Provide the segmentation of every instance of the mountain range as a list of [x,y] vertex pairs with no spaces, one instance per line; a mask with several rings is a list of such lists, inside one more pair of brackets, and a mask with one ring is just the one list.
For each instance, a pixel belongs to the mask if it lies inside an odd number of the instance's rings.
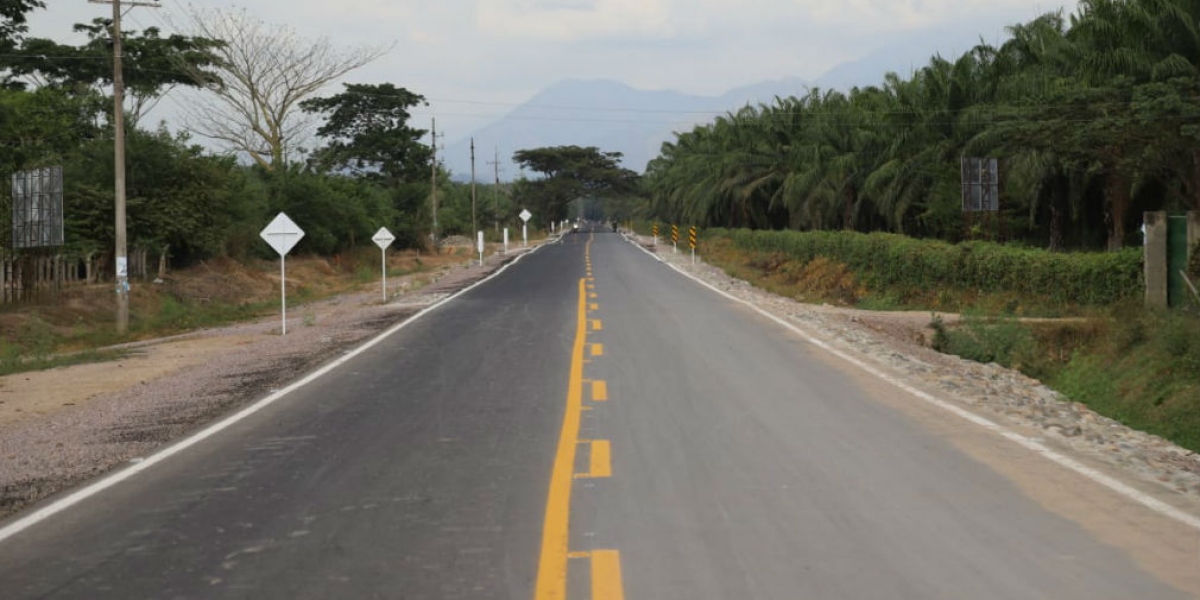
[[595,146],[604,151],[623,152],[623,166],[643,173],[648,162],[659,154],[663,142],[673,139],[673,133],[687,130],[749,104],[770,103],[776,97],[801,96],[811,88],[847,90],[855,86],[879,85],[889,70],[905,76],[928,63],[934,47],[942,50],[947,58],[954,58],[980,41],[978,36],[966,28],[929,33],[925,44],[907,40],[876,49],[860,59],[840,64],[810,83],[798,77],[766,81],[733,89],[718,96],[693,95],[669,90],[640,90],[612,80],[566,80],[548,87],[501,118],[453,142],[439,152],[456,180],[470,179],[470,137],[475,140],[480,181],[490,181],[493,149],[499,154],[503,181],[512,180],[523,174],[511,160],[512,153],[521,149],[561,145]]

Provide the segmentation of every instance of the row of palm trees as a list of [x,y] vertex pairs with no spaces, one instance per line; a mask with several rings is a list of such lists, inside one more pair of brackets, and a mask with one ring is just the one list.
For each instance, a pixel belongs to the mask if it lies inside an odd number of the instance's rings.
[[[722,227],[880,230],[953,240],[973,235],[999,236],[1057,248],[1076,247],[1120,248],[1139,224],[1141,210],[1200,210],[1200,0],[1083,0],[1074,14],[1052,13],[1008,29],[1011,38],[998,47],[980,45],[953,61],[937,56],[906,79],[890,73],[880,85],[842,92],[812,89],[802,97],[777,98],[772,104],[747,107],[675,137],[648,166],[646,180],[657,219]],[[999,214],[965,214],[962,209],[961,158],[969,156],[997,157],[1002,168]]]

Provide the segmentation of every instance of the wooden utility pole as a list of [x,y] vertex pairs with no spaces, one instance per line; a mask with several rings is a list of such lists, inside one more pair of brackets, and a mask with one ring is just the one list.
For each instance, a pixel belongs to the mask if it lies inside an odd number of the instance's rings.
[[495,151],[494,160],[487,163],[494,167],[495,177],[495,181],[493,191],[493,206],[494,228],[498,233],[499,229],[499,214],[498,199],[500,180],[499,181],[500,164],[498,158],[498,147]]
[[[89,0],[93,4],[112,4],[113,82],[113,117],[115,166],[114,172],[115,220],[115,267],[117,302],[116,329],[118,334],[124,334],[128,331],[129,311],[129,293],[126,212],[125,133],[123,107],[124,87],[122,57],[122,34],[121,25],[123,0]],[[160,7],[158,3],[132,1],[124,2],[124,6],[135,7]]]
[[432,150],[431,173],[431,196],[433,225],[432,234],[432,242],[435,254],[438,253],[438,224],[437,211],[438,207],[437,202],[437,145],[436,118],[433,118],[431,129]]
[[473,235],[477,231],[476,204],[476,182],[475,159],[475,146],[474,139],[472,136],[470,144],[471,172],[471,187],[472,227],[471,231]]

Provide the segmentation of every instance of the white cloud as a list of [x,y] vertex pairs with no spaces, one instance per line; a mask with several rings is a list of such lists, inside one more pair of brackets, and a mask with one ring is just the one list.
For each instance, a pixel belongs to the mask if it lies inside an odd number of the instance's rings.
[[[1003,27],[1061,7],[1053,0],[720,0],[293,0],[163,0],[161,9],[130,10],[130,27],[141,28],[176,20],[188,4],[213,8],[240,6],[266,21],[289,25],[308,37],[327,36],[336,46],[398,44],[386,57],[346,78],[354,82],[391,82],[440,101],[429,110],[438,112],[439,127],[463,136],[489,116],[498,116],[539,90],[564,79],[609,78],[645,88],[712,94],[762,80],[795,77],[814,79],[838,63],[859,58],[898,43],[910,43],[914,56],[966,48],[948,48],[932,28],[954,28],[993,39]],[[47,10],[35,12],[31,34],[69,41],[70,24],[105,15],[106,7],[81,0],[49,0]]]
[[482,32],[499,37],[560,42],[592,40],[602,38],[629,38],[669,37],[673,34],[671,3],[665,0],[496,0],[479,3],[476,18],[477,25]]

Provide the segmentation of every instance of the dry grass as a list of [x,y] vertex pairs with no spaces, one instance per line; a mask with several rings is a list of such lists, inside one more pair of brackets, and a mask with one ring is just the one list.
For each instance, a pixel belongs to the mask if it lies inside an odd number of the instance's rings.
[[[65,288],[54,298],[42,303],[0,306],[0,369],[28,370],[48,366],[68,353],[81,353],[117,343],[155,338],[266,315],[278,310],[280,273],[278,262],[254,259],[242,262],[228,258],[216,258],[169,274],[163,282],[133,281],[130,303],[130,332],[124,336],[115,335],[116,300],[111,283]],[[289,257],[286,264],[289,306],[295,306],[341,294],[362,291],[378,286],[381,256],[377,249],[365,248],[329,258],[311,256]],[[411,290],[425,283],[438,271],[470,259],[470,251],[448,250],[439,255],[421,254],[414,251],[393,251],[388,253],[388,280],[407,276],[415,280]],[[89,353],[98,360],[110,355]]]

